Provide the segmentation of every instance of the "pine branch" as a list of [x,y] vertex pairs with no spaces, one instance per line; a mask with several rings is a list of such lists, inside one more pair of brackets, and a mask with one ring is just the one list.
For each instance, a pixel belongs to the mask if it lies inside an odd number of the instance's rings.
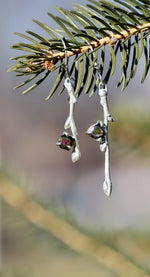
[[[70,57],[78,54],[85,53],[91,50],[91,46],[93,49],[93,50],[108,44],[111,46],[113,46],[119,41],[125,40],[124,41],[124,42],[132,36],[134,35],[138,36],[137,35],[142,32],[140,31],[144,32],[148,30],[150,30],[150,23],[147,23],[140,26],[139,24],[136,28],[130,28],[125,31],[121,31],[120,34],[111,33],[110,35],[105,37],[101,39],[97,39],[96,41],[89,41],[91,42],[87,45],[83,46],[78,49],[74,49],[73,51],[67,51],[67,58],[71,58]],[[59,52],[55,54],[51,54],[51,56],[52,60],[48,61],[46,61],[44,65],[45,67],[45,69],[52,70],[55,68],[56,63],[60,60],[62,61],[65,57],[65,52],[63,51],[64,52]],[[91,53],[93,53],[92,50]]]
[[[31,31],[26,31],[28,35],[17,33],[16,34],[29,41],[29,43],[20,43],[12,46],[13,49],[19,50],[25,52],[24,55],[11,58],[12,60],[16,60],[16,64],[8,71],[15,71],[18,76],[29,76],[27,80],[16,87],[17,88],[21,87],[31,82],[42,73],[45,72],[43,76],[34,84],[23,92],[24,94],[32,90],[44,81],[50,73],[58,69],[57,78],[47,99],[48,99],[55,93],[56,89],[60,86],[65,75],[64,65],[67,57],[70,67],[69,73],[75,80],[75,91],[78,97],[84,89],[85,94],[91,90],[90,97],[97,89],[95,64],[99,65],[99,70],[105,83],[107,83],[116,70],[116,56],[120,53],[122,64],[120,69],[123,73],[117,86],[122,85],[122,91],[129,84],[130,80],[134,78],[140,58],[144,55],[144,69],[142,79],[143,83],[150,68],[150,49],[149,51],[150,40],[149,36],[150,32],[150,1],[142,0],[114,0],[113,2],[101,0],[97,1],[93,0],[88,0],[89,4],[85,6],[76,4],[72,11],[68,11],[62,8],[55,8],[60,13],[61,17],[48,13],[48,14],[58,25],[61,30],[52,28],[49,26],[36,20],[32,20],[41,27],[48,34],[48,38],[39,35]],[[65,89],[63,85],[59,95]],[[65,50],[63,41],[65,41],[66,48]],[[71,59],[74,55],[74,60]]]

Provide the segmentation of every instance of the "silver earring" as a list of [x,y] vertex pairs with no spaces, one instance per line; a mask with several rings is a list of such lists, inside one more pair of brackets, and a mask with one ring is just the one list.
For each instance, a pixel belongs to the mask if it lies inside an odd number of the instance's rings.
[[[81,153],[79,147],[78,133],[77,130],[74,119],[74,115],[75,105],[77,102],[76,95],[75,97],[74,90],[74,85],[73,81],[70,77],[68,71],[68,63],[67,56],[66,45],[64,39],[62,39],[65,51],[65,65],[66,75],[64,83],[64,85],[67,91],[68,95],[69,104],[70,106],[69,115],[65,123],[64,128],[66,130],[70,128],[72,133],[72,136],[70,136],[66,133],[63,133],[59,138],[57,145],[61,147],[60,148],[68,150],[70,150],[73,145],[72,160],[72,162],[77,162],[81,157]],[[64,144],[69,144],[65,146]]]
[[95,124],[89,127],[89,128],[86,133],[91,137],[100,142],[100,150],[103,152],[105,152],[105,179],[103,185],[103,189],[106,195],[109,197],[112,191],[112,184],[110,172],[110,151],[108,139],[108,122],[113,122],[114,120],[110,114],[109,111],[107,95],[107,86],[103,84],[102,79],[100,73],[98,77],[99,79],[99,81],[98,94],[100,98],[100,104],[101,104],[103,108],[104,118],[104,122],[100,121],[99,121]]
[[109,112],[108,101],[107,97],[108,93],[107,90],[107,86],[103,84],[102,79],[99,84],[99,87],[98,94],[100,98],[100,104],[102,105],[104,114],[104,123],[106,131],[105,139],[105,143],[101,145],[100,143],[100,149],[101,151],[105,151],[105,179],[103,184],[103,188],[106,195],[108,196],[111,194],[112,188],[112,183],[110,173],[110,151],[108,139],[108,122],[113,122],[114,120]]
[[75,105],[77,101],[77,100],[74,94],[73,83],[70,78],[71,77],[66,77],[64,84],[65,87],[68,93],[69,99],[70,108],[69,115],[66,121],[64,126],[65,130],[69,128],[71,129],[73,137],[75,140],[75,145],[74,149],[72,153],[72,162],[77,162],[81,157],[81,153],[79,147],[78,133],[77,130],[74,119],[74,113]]

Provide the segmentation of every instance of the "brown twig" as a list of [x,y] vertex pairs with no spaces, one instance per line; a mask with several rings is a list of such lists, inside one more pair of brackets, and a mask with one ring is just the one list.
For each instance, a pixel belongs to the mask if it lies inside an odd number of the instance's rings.
[[[128,37],[133,35],[134,34],[139,34],[142,30],[142,32],[146,31],[150,29],[150,22],[146,23],[145,24],[136,26],[136,28],[129,28],[128,30],[122,31],[118,34],[111,33],[110,36],[105,37],[96,41],[92,41],[91,40],[90,45],[86,45],[72,51],[67,51],[67,56],[68,58],[74,55],[83,53],[88,52],[91,48],[95,49],[100,46],[108,44],[110,45],[114,45],[116,42],[116,41],[128,38]],[[46,69],[51,70],[55,67],[55,65],[59,60],[63,60],[65,57],[65,52],[59,52],[52,55],[51,53],[51,58],[53,58],[52,60],[46,61],[44,65]]]

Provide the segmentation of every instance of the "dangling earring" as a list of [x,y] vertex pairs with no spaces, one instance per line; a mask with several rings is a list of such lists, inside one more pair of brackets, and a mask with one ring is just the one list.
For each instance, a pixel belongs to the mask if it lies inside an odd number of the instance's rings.
[[107,96],[107,86],[103,84],[102,78],[100,74],[100,72],[98,76],[99,80],[98,94],[100,98],[100,104],[102,105],[103,109],[104,117],[104,121],[99,121],[95,124],[89,127],[89,128],[86,133],[91,137],[100,142],[100,150],[103,152],[105,152],[105,179],[103,185],[103,189],[106,195],[109,197],[112,191],[112,185],[110,173],[110,152],[108,138],[108,122],[113,122],[114,120],[110,114],[109,111]]
[[74,140],[75,140],[74,147],[72,154],[72,161],[74,162],[76,162],[81,158],[81,154],[79,149],[79,145],[78,134],[74,119],[74,113],[75,105],[77,101],[77,100],[74,94],[73,85],[71,80],[70,77],[66,77],[64,84],[64,85],[67,90],[69,98],[70,109],[68,118],[67,119],[64,126],[65,130],[69,128],[71,129]]
[[66,89],[68,94],[68,98],[70,107],[69,115],[65,123],[64,128],[66,130],[70,128],[72,133],[72,136],[70,136],[65,132],[60,136],[58,141],[56,145],[63,149],[70,150],[72,146],[73,147],[72,158],[72,162],[77,162],[81,157],[81,153],[79,147],[78,133],[77,130],[74,119],[74,115],[75,105],[77,102],[76,95],[75,97],[73,86],[73,81],[70,77],[68,71],[68,61],[67,56],[66,45],[64,39],[62,39],[65,51],[65,65],[66,75],[64,83],[64,85]]
[[107,86],[103,84],[102,79],[99,84],[99,87],[98,94],[100,97],[100,104],[102,105],[104,114],[104,124],[106,132],[105,137],[105,143],[101,145],[100,143],[100,149],[101,151],[105,151],[105,179],[103,185],[103,187],[105,194],[109,196],[111,193],[112,189],[112,185],[110,173],[110,151],[108,139],[108,122],[113,122],[114,120],[109,112],[108,101],[107,97],[108,93],[107,90]]

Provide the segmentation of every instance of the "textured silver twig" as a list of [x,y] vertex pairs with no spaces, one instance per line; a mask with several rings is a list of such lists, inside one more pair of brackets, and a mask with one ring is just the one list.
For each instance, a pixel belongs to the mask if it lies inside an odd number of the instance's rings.
[[109,196],[110,196],[112,189],[112,185],[110,173],[110,152],[108,138],[108,122],[113,122],[114,120],[110,114],[109,111],[107,96],[107,86],[105,85],[100,81],[99,87],[98,94],[100,97],[100,104],[102,105],[104,113],[104,117],[105,133],[105,142],[102,144],[100,144],[100,149],[101,151],[105,151],[105,179],[103,185],[103,189],[106,195]]
[[72,153],[72,162],[77,162],[81,157],[81,153],[79,149],[79,145],[78,134],[74,119],[74,113],[75,105],[77,102],[77,100],[74,94],[74,91],[72,82],[69,77],[66,77],[64,84],[65,87],[68,93],[69,98],[70,108],[69,115],[65,123],[64,128],[66,129],[71,128],[72,134],[76,142],[76,144],[73,152]]

